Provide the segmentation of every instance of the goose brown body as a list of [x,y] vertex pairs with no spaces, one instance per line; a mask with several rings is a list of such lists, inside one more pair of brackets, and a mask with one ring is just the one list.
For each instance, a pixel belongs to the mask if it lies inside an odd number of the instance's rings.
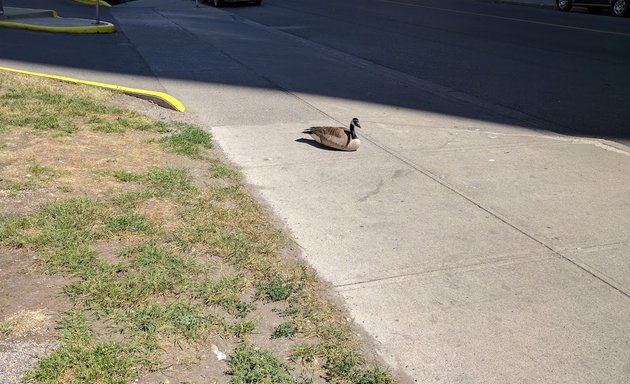
[[303,131],[303,132],[308,134],[319,143],[325,146],[339,150],[350,151],[356,151],[360,145],[360,141],[354,131],[355,126],[360,127],[358,119],[354,118],[350,124],[350,128],[325,126],[316,127],[312,127]]

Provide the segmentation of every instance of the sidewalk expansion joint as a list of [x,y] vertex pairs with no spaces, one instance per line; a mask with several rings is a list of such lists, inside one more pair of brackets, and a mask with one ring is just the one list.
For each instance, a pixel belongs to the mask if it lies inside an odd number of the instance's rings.
[[[350,289],[364,285],[386,282],[396,281],[415,276],[423,276],[433,274],[437,272],[456,271],[468,271],[482,268],[509,265],[540,262],[549,259],[549,254],[542,254],[539,252],[532,252],[527,254],[518,256],[513,255],[511,256],[500,257],[468,264],[454,265],[450,266],[446,265],[438,267],[421,269],[417,271],[412,271],[395,274],[388,276],[337,284],[332,285],[335,289],[344,290]],[[414,268],[407,268],[408,271]]]

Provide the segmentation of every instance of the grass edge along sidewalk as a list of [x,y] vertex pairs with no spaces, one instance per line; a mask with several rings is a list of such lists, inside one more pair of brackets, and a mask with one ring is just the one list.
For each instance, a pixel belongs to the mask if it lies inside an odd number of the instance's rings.
[[[210,136],[196,125],[172,121],[156,122],[145,115],[108,104],[112,92],[12,74],[0,74],[0,159],[8,159],[0,184],[2,207],[12,212],[0,217],[0,249],[18,252],[26,258],[36,257],[34,271],[64,277],[63,291],[73,304],[57,314],[57,348],[26,375],[26,382],[80,382],[123,383],[165,370],[165,355],[210,349],[210,344],[220,341],[229,358],[216,381],[238,383],[394,383],[393,377],[385,370],[366,361],[352,327],[328,299],[313,273],[301,263],[281,256],[287,241],[283,234],[270,224],[266,213],[239,182],[239,174],[216,158]],[[200,356],[182,356],[182,373],[199,362]],[[0,318],[0,331],[10,339],[14,324]],[[40,198],[40,203],[20,211],[20,201],[33,202]]]

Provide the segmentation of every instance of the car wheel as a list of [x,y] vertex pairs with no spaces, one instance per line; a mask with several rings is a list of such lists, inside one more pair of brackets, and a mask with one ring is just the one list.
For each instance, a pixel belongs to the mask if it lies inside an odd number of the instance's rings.
[[570,10],[572,7],[572,0],[556,0],[557,8],[562,11],[570,11]]
[[629,14],[629,10],[630,6],[628,0],[613,0],[612,4],[611,6],[613,15],[621,17],[626,16]]
[[215,7],[220,7],[224,5],[224,2],[221,0],[213,0],[213,3]]

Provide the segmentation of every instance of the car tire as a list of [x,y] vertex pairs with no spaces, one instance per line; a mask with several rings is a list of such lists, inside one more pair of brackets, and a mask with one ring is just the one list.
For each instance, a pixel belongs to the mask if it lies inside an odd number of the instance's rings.
[[224,5],[224,1],[222,0],[213,0],[213,3],[215,7],[222,7]]
[[628,15],[630,11],[630,4],[629,0],[613,0],[611,4],[611,10],[614,16],[623,17]]
[[556,0],[557,8],[557,9],[567,12],[571,10],[572,6],[572,0]]

